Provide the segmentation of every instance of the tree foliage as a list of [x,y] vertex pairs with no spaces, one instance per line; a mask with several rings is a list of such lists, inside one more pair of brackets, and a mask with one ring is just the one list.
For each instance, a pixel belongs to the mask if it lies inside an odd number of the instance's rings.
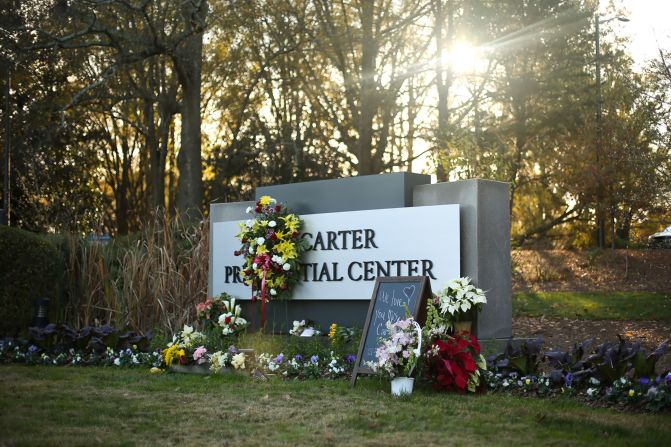
[[[336,0],[189,0],[42,0],[29,3],[12,1],[1,27],[3,68],[12,69],[11,124],[13,159],[12,191],[16,222],[31,229],[96,228],[121,234],[137,231],[157,209],[206,211],[208,201],[249,199],[256,185],[420,169],[437,176],[439,181],[476,177],[509,181],[514,240],[519,244],[554,236],[570,243],[593,243],[597,212],[605,214],[611,243],[630,238],[632,225],[663,214],[670,200],[669,121],[669,54],[666,50],[642,72],[636,71],[615,28],[605,22],[601,29],[601,104],[597,98],[595,62],[595,3],[575,0],[475,1],[453,0]],[[598,128],[595,116],[600,103],[603,118]]]

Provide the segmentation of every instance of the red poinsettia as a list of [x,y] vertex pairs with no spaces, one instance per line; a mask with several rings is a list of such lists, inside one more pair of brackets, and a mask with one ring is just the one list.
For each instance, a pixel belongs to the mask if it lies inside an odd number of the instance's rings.
[[469,377],[476,372],[478,367],[475,360],[480,353],[480,346],[476,338],[467,332],[457,333],[454,337],[449,337],[445,340],[439,339],[433,342],[427,351],[428,363],[428,375],[437,390],[441,390],[465,392],[469,382]]

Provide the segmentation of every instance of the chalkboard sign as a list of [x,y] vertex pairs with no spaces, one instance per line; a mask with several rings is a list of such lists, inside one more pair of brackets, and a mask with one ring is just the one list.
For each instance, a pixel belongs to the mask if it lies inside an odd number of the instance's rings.
[[423,326],[426,318],[426,300],[430,298],[431,292],[429,277],[423,276],[418,277],[378,277],[376,281],[363,331],[358,353],[352,376],[352,387],[356,382],[357,374],[362,373],[372,374],[373,370],[366,363],[375,361],[375,353],[379,344],[379,339],[387,335],[386,322],[391,321],[392,323],[405,318],[407,308],[418,323]]

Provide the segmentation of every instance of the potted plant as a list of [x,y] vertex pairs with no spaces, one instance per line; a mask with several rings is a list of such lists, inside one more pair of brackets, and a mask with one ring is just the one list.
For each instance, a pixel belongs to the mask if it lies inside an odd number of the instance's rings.
[[479,341],[471,334],[464,331],[451,336],[441,336],[428,341],[425,368],[426,376],[437,390],[464,392],[476,392],[482,386],[481,372],[486,369],[486,362],[480,351]]
[[411,317],[392,323],[388,321],[381,342],[376,351],[376,361],[369,364],[375,372],[381,372],[391,378],[391,387],[392,395],[398,396],[412,393],[414,379],[412,375],[421,352],[421,326]]
[[429,309],[429,313],[437,313],[439,318],[444,320],[449,325],[453,328],[455,333],[462,331],[470,332],[472,327],[472,323],[476,315],[487,301],[484,291],[476,287],[471,283],[471,279],[467,277],[462,277],[448,282],[445,288],[436,293],[433,300],[428,306],[434,309]]

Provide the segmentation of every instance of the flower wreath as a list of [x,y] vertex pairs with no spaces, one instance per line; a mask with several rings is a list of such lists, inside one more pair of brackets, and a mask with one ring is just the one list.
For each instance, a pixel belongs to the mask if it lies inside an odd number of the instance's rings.
[[240,231],[237,237],[242,243],[240,250],[234,251],[235,256],[244,256],[242,271],[243,282],[252,287],[252,300],[260,299],[262,304],[262,312],[261,327],[265,323],[264,306],[266,301],[286,298],[290,298],[292,290],[299,278],[300,257],[307,248],[308,242],[299,237],[303,222],[300,218],[270,196],[262,196],[256,203],[255,208],[249,207],[245,211],[255,217],[240,224]]

